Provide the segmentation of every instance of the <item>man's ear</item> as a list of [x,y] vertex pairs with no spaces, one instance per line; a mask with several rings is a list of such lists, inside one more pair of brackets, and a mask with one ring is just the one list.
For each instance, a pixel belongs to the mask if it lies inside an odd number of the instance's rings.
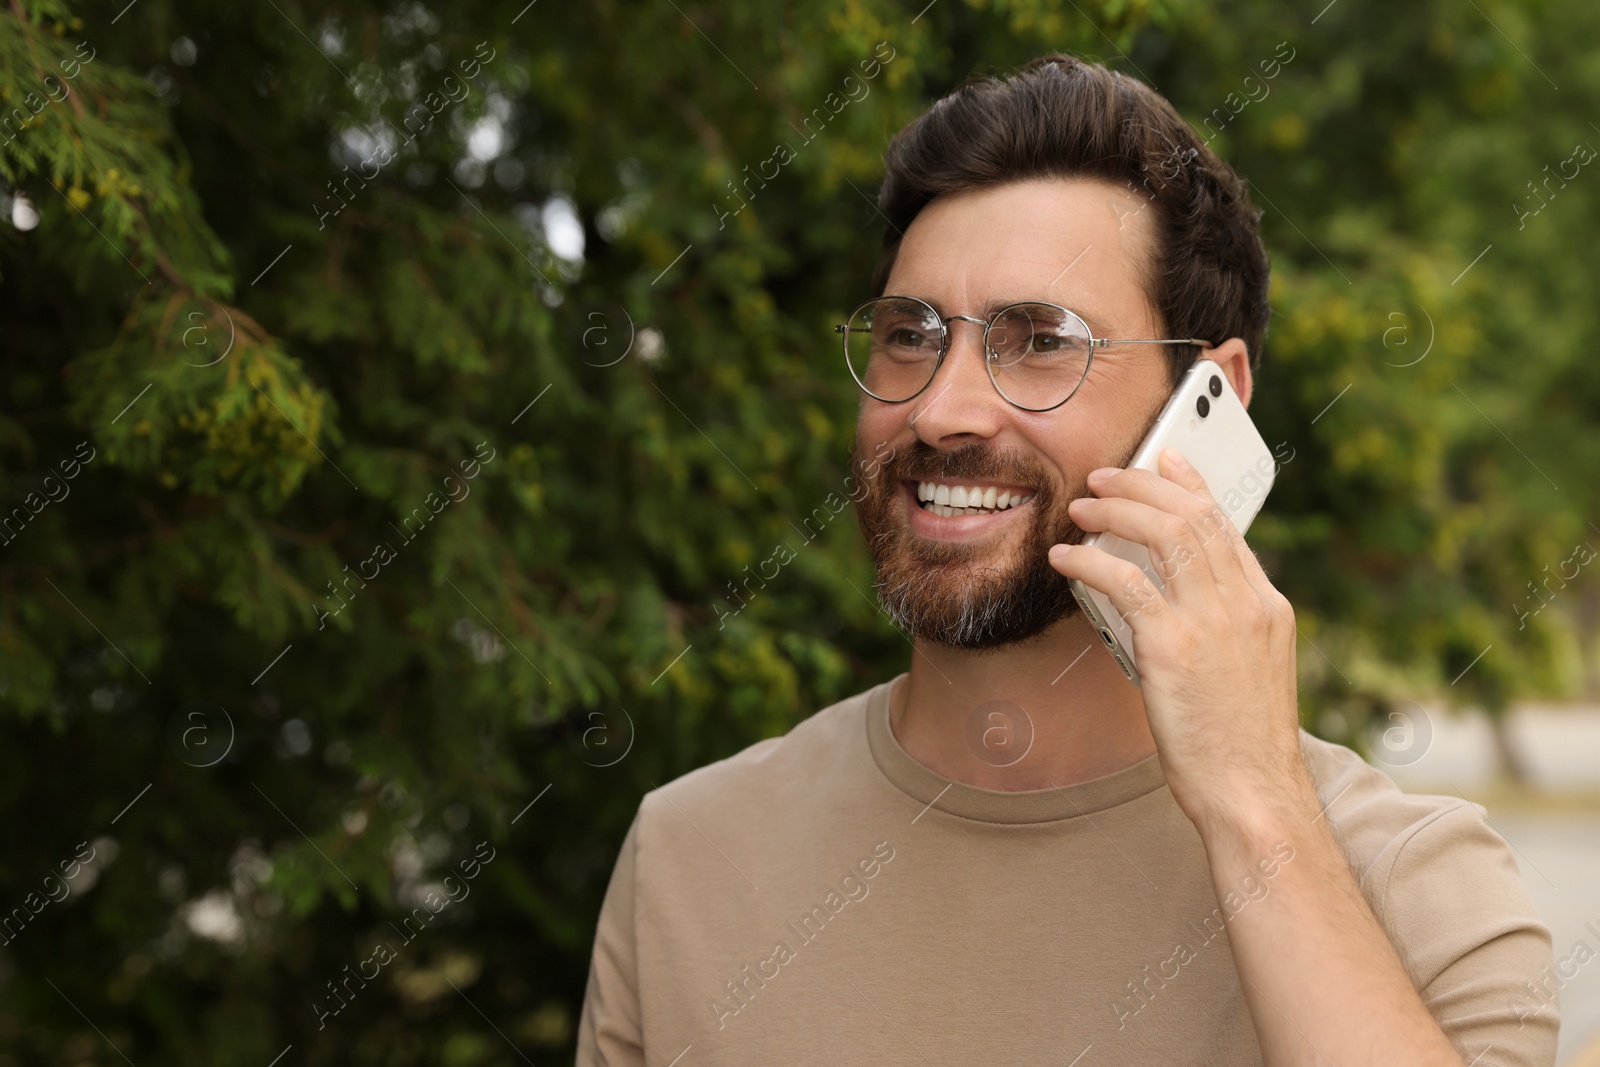
[[1233,337],[1214,349],[1202,351],[1202,355],[1219,365],[1227,375],[1231,385],[1245,407],[1249,406],[1252,390],[1252,378],[1247,347],[1241,338]]

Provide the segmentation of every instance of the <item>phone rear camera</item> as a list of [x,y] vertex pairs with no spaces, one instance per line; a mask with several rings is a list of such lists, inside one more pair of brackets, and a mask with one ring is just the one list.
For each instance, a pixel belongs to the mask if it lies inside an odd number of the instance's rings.
[[1114,636],[1108,628],[1101,627],[1099,631],[1100,635],[1109,648],[1115,648],[1115,640]]
[[1208,386],[1210,392],[1213,397],[1220,397],[1222,393],[1222,383],[1220,377],[1216,375],[1211,375]]
[[1197,398],[1197,408],[1199,415],[1203,418],[1208,416],[1209,412],[1210,404],[1208,400],[1204,395]]

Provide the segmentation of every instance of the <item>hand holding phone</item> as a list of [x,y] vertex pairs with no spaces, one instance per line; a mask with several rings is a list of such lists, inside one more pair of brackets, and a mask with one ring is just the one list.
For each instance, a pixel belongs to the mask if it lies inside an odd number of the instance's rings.
[[[1188,369],[1128,466],[1159,472],[1157,458],[1164,448],[1176,448],[1200,474],[1215,500],[1242,535],[1260,509],[1274,481],[1278,464],[1220,367],[1210,359],[1200,358]],[[1138,687],[1141,683],[1133,648],[1133,628],[1106,596],[1077,579],[1069,579],[1071,589],[1084,613],[1129,680]],[[1090,534],[1083,542],[1140,566],[1160,595],[1168,579],[1175,575],[1176,561],[1153,561],[1145,546],[1103,531]]]

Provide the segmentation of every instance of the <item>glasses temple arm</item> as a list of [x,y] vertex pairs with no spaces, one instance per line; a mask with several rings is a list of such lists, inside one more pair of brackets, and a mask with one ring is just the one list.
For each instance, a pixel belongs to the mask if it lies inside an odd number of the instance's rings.
[[1216,345],[1204,339],[1093,339],[1094,347],[1106,347],[1114,345],[1141,344],[1187,344],[1196,345],[1206,349],[1212,349]]

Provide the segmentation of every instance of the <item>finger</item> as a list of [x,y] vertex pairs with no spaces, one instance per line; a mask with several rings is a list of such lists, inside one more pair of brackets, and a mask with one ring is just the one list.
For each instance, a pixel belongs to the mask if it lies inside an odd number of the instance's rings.
[[[1214,590],[1217,583],[1194,530],[1186,520],[1150,505],[1122,497],[1081,498],[1069,504],[1069,516],[1086,532],[1106,532],[1148,549],[1151,566],[1177,599],[1208,587]],[[1179,574],[1197,567],[1194,578],[1175,585]]]
[[1048,560],[1053,569],[1067,578],[1079,580],[1106,596],[1136,635],[1149,632],[1170,614],[1170,603],[1140,567],[1093,546],[1057,544],[1049,551]]
[[[1180,472],[1174,468],[1164,452],[1159,461],[1165,475],[1140,468],[1092,472],[1089,484],[1101,499],[1137,502],[1156,510],[1162,517],[1139,513],[1120,506],[1084,505],[1084,522],[1105,521],[1109,531],[1146,546],[1162,581],[1170,583],[1195,560],[1205,561],[1197,579],[1209,571],[1211,581],[1196,583],[1195,588],[1239,581],[1244,576],[1230,543],[1237,531],[1211,496],[1199,474],[1191,468]],[[1126,534],[1114,524],[1134,524]],[[1184,582],[1174,591],[1182,596]]]
[[1164,449],[1157,460],[1165,478],[1189,493],[1192,499],[1186,502],[1184,515],[1199,532],[1199,539],[1218,579],[1236,582],[1247,579],[1248,569],[1243,557],[1249,551],[1231,518],[1216,500],[1203,477],[1176,448]]
[[1222,566],[1222,572],[1247,585],[1266,609],[1293,630],[1293,607],[1272,583],[1254,552],[1237,529],[1216,503],[1202,477],[1175,448],[1162,451],[1159,462],[1168,477],[1212,504],[1215,510],[1207,525],[1215,525],[1222,535],[1212,537],[1220,554],[1226,547],[1227,566],[1220,557],[1212,569]]
[[1158,460],[1166,477],[1186,489],[1203,503],[1204,513],[1200,519],[1191,514],[1191,521],[1202,525],[1202,536],[1215,574],[1246,583],[1267,600],[1262,587],[1270,587],[1270,581],[1260,563],[1231,519],[1217,502],[1199,472],[1175,449],[1165,449]]

